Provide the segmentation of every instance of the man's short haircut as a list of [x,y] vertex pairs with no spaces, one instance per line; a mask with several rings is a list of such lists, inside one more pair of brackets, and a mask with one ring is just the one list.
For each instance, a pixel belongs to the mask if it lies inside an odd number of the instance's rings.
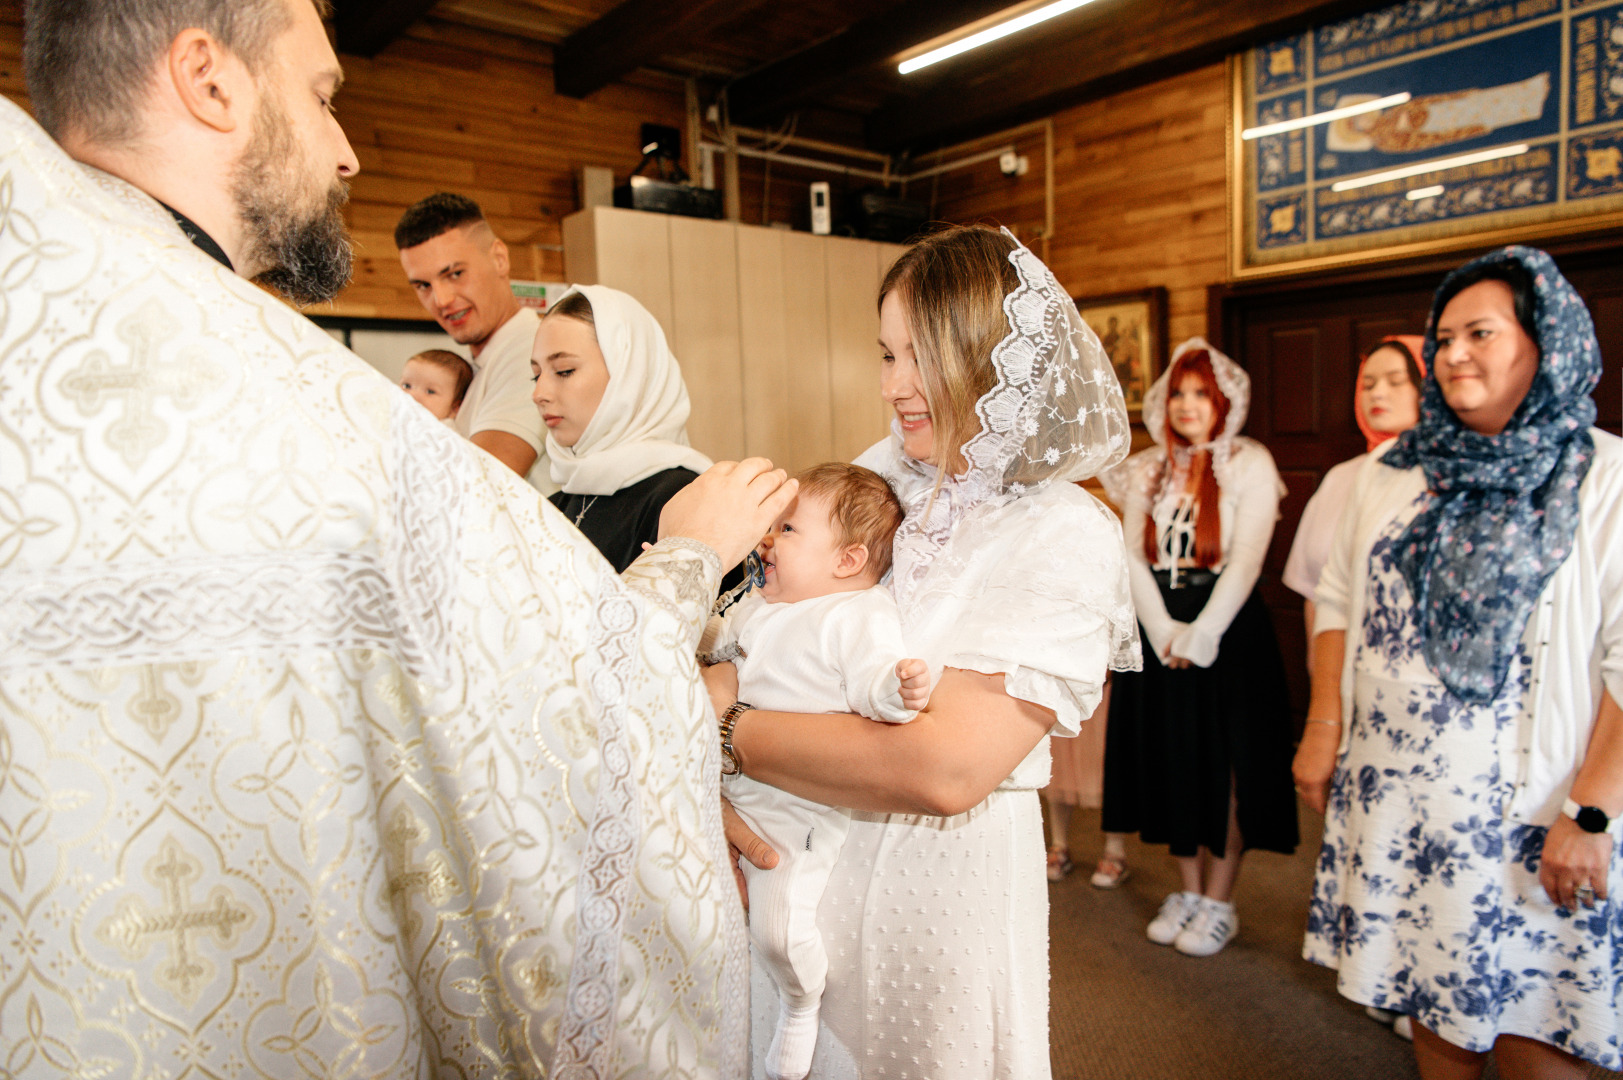
[[430,349],[418,353],[409,358],[407,362],[420,361],[454,374],[456,378],[453,407],[461,405],[474,374],[468,361],[456,353],[442,349]]
[[[58,141],[71,132],[100,145],[124,143],[139,135],[141,103],[152,85],[156,68],[178,34],[192,27],[206,31],[256,75],[268,60],[273,42],[293,26],[289,0],[28,0],[25,15],[24,69],[33,111],[40,124]],[[318,11],[327,15],[327,0],[313,0]]]
[[891,568],[893,538],[903,519],[904,513],[898,498],[886,480],[871,470],[854,464],[832,462],[815,466],[799,474],[799,493],[827,500],[830,508],[830,523],[838,534],[840,545],[862,544],[868,552],[868,566],[878,580]]
[[464,196],[448,192],[438,192],[419,201],[407,209],[399,220],[394,233],[396,247],[402,250],[420,245],[452,229],[486,221],[478,203]]

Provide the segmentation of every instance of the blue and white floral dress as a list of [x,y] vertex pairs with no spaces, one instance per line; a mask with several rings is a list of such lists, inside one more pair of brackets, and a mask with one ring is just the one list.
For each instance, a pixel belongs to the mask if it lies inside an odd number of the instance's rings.
[[1348,647],[1357,649],[1350,741],[1333,777],[1304,950],[1307,959],[1339,970],[1338,989],[1351,1000],[1404,1013],[1448,1041],[1474,1051],[1488,1051],[1500,1033],[1537,1039],[1615,1071],[1623,1065],[1623,861],[1613,858],[1607,889],[1613,899],[1575,913],[1557,909],[1537,880],[1546,828],[1505,819],[1514,783],[1500,770],[1500,741],[1513,738],[1532,670],[1525,639],[1514,658],[1502,694],[1488,705],[1470,706],[1452,694],[1428,669],[1419,643],[1414,606],[1397,561],[1395,544],[1425,500],[1424,496],[1390,523],[1371,550],[1363,626],[1349,631]]

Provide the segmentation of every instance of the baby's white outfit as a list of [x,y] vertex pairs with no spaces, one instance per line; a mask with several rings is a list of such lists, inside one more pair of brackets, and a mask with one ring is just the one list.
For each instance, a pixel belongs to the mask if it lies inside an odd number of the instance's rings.
[[[888,589],[878,586],[861,591],[836,593],[792,603],[767,603],[755,593],[743,599],[705,638],[713,643],[706,659],[732,659],[738,670],[738,699],[760,710],[802,713],[855,713],[888,723],[905,723],[917,715],[903,706],[895,667],[905,654],[897,607]],[[771,1071],[778,1076],[804,1076],[809,1067],[829,959],[816,924],[817,909],[850,824],[850,812],[805,799],[741,775],[724,778],[723,793],[752,828],[780,854],[776,868],[758,871],[745,860],[743,867],[749,894],[749,926],[752,945],[780,991],[782,1011],[767,1062],[803,1059],[804,1065]],[[807,1034],[804,1051],[787,1043],[785,1025],[790,1019]]]

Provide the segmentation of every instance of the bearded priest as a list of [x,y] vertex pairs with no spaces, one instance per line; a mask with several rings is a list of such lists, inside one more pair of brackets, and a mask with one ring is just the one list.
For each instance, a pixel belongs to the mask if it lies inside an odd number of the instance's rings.
[[747,984],[745,937],[720,823],[716,726],[692,656],[719,582],[787,506],[795,487],[763,460],[717,466],[666,507],[660,541],[620,577],[532,487],[452,432],[256,281],[304,304],[329,298],[347,281],[351,257],[340,210],[358,163],[331,110],[342,75],[313,0],[30,0],[25,67],[38,122],[0,102],[0,853],[0,1071],[108,1076],[726,1076],[742,1074]]

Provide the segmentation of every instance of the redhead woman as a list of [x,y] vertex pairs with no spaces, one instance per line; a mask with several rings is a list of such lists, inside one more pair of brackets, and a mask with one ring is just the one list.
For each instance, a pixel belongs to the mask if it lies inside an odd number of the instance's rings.
[[1282,577],[1283,583],[1304,598],[1304,616],[1310,648],[1314,616],[1313,599],[1320,573],[1327,558],[1342,510],[1346,506],[1353,480],[1368,454],[1416,424],[1425,372],[1420,356],[1424,339],[1416,335],[1396,335],[1385,338],[1363,359],[1358,372],[1354,397],[1354,417],[1366,441],[1366,453],[1330,468],[1302,513]]
[[[895,413],[892,436],[858,459],[890,480],[907,513],[894,544],[893,584],[908,649],[940,672],[929,706],[910,724],[893,727],[850,716],[765,713],[735,700],[729,664],[710,669],[725,748],[745,774],[803,797],[857,811],[816,918],[831,961],[812,1077],[1042,1080],[1050,1075],[1047,1023],[1047,893],[1038,795],[1049,776],[1048,735],[1074,736],[1100,698],[1108,669],[1136,666],[1137,646],[1120,528],[1114,515],[1073,483],[1122,459],[1130,441],[1120,386],[1101,347],[1047,267],[1006,233],[968,226],[933,235],[902,254],[880,290],[881,391]],[[757,979],[756,1051],[765,1048],[777,1007],[769,981]],[[774,861],[733,818],[734,841],[760,867]]]
[[1303,955],[1338,971],[1338,989],[1354,1001],[1411,1016],[1419,1072],[1428,1079],[1480,1077],[1490,1051],[1506,1080],[1584,1077],[1586,1062],[1617,1070],[1623,1063],[1623,865],[1617,856],[1623,798],[1623,520],[1623,441],[1591,427],[1601,360],[1589,313],[1546,253],[1513,246],[1482,257],[1446,277],[1434,299],[1424,348],[1429,367],[1419,424],[1362,465],[1318,589],[1313,696],[1294,771],[1306,802],[1327,814]]
[[1183,888],[1167,897],[1146,932],[1151,940],[1195,957],[1213,955],[1237,935],[1238,921],[1231,898],[1244,850],[1293,851],[1299,835],[1290,773],[1291,729],[1283,666],[1271,620],[1256,588],[1284,490],[1272,458],[1262,445],[1240,436],[1249,400],[1249,377],[1231,360],[1197,337],[1178,347],[1166,372],[1145,397],[1144,423],[1160,445],[1136,456],[1106,478],[1113,498],[1124,508],[1135,607],[1148,644],[1142,674],[1123,674],[1115,680],[1107,733],[1103,827],[1107,832],[1137,832],[1146,843],[1167,844],[1178,865]]

